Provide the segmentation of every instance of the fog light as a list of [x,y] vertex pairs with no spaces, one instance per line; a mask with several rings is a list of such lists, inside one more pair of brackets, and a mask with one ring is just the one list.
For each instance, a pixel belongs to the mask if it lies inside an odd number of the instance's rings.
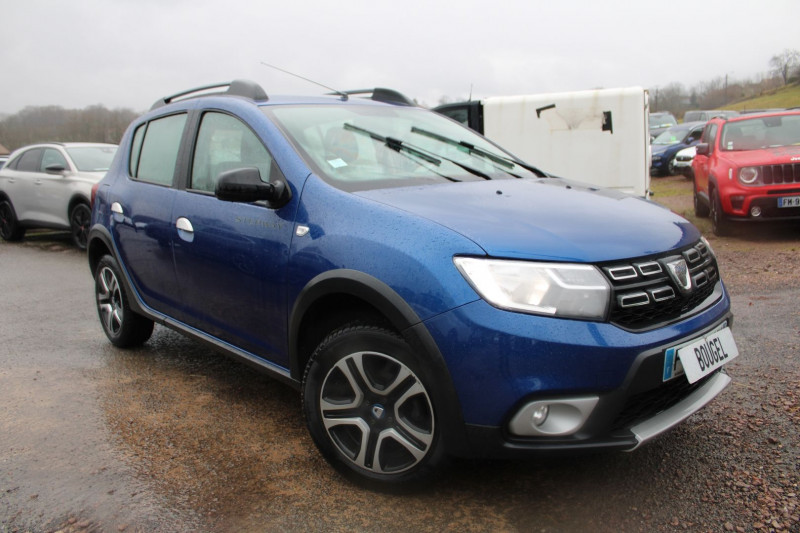
[[762,212],[761,208],[758,206],[754,206],[752,207],[751,208],[750,213],[752,217],[757,217],[761,216]]
[[546,437],[560,437],[574,434],[582,427],[593,411],[599,400],[599,396],[589,396],[585,397],[563,398],[551,398],[532,401],[522,406],[510,420],[508,427],[510,433],[519,436]]
[[548,416],[549,412],[549,405],[541,405],[536,407],[531,416],[533,424],[536,426],[541,426],[546,420]]

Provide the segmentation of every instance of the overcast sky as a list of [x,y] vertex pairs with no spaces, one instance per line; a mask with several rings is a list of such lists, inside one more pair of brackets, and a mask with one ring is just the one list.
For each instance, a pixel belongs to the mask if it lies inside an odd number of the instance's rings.
[[144,111],[159,97],[197,86],[239,78],[256,79],[269,94],[320,94],[324,90],[262,65],[264,61],[340,90],[381,86],[394,88],[427,105],[436,105],[443,95],[455,99],[490,96],[632,86],[652,88],[680,81],[686,87],[727,75],[733,80],[768,74],[770,57],[786,49],[800,49],[800,0],[763,0],[757,3],[709,0],[575,0],[459,1],[265,0],[0,0],[0,113],[14,113],[27,106],[57,105],[72,109],[95,105]]

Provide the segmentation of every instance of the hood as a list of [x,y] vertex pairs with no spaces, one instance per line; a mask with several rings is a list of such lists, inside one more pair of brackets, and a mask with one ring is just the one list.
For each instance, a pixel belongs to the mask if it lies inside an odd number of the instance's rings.
[[760,149],[756,150],[736,151],[723,152],[724,158],[732,162],[737,166],[751,166],[781,164],[800,163],[800,146],[786,146]]
[[630,258],[659,253],[695,242],[700,236],[699,231],[687,221],[655,203],[609,190],[595,190],[559,179],[552,178],[536,180],[530,179],[474,182],[410,188],[372,190],[355,194],[424,217],[466,237],[482,247],[488,255],[495,257],[562,261],[595,262]]

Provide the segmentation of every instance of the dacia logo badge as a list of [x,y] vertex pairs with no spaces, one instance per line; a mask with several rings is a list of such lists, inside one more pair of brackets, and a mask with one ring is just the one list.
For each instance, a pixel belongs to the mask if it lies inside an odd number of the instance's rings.
[[666,263],[667,270],[673,280],[678,286],[682,292],[687,293],[692,290],[692,281],[686,261],[682,258],[680,258]]

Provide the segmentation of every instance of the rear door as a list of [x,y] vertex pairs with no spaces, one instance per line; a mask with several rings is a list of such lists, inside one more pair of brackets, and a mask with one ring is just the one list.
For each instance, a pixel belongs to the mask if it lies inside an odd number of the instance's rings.
[[173,186],[177,172],[180,149],[187,119],[187,113],[177,113],[154,119],[137,127],[133,138],[127,178],[117,179],[109,195],[114,221],[113,234],[122,262],[126,266],[139,294],[146,305],[157,311],[178,318],[181,307],[173,262],[172,239],[175,230],[171,218],[176,192]]
[[36,193],[35,184],[41,163],[43,148],[37,147],[26,151],[17,159],[13,163],[4,173],[6,177],[3,184],[4,191],[8,194],[15,211],[17,217],[19,221],[35,220]]

